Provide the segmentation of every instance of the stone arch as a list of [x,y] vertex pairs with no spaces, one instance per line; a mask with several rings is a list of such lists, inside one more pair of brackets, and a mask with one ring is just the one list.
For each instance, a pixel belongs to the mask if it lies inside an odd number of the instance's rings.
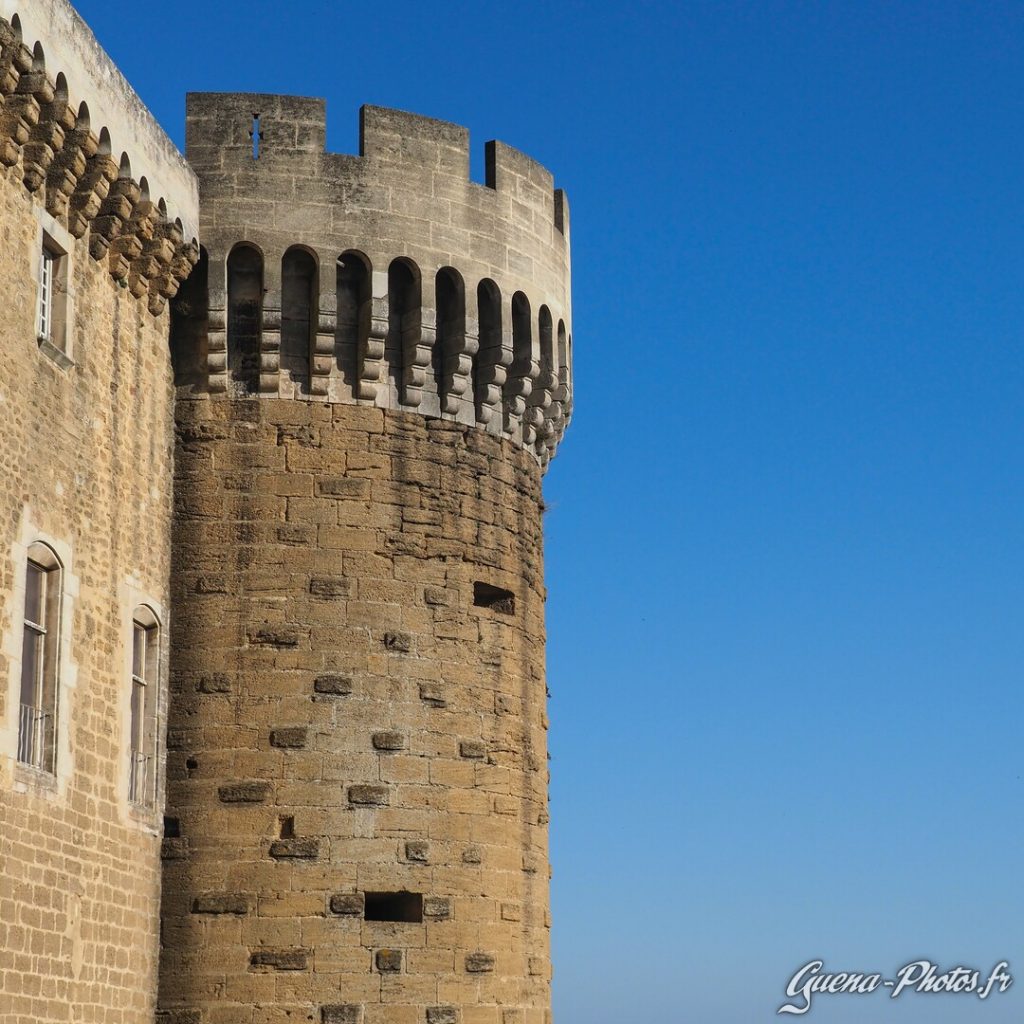
[[336,360],[338,368],[349,385],[356,388],[362,359],[361,354],[365,350],[369,333],[372,302],[372,263],[365,254],[357,250],[346,250],[336,260]]
[[510,307],[512,334],[512,361],[503,390],[504,429],[511,429],[514,423],[522,416],[532,383],[531,376],[534,362],[533,353],[533,329],[530,302],[524,292],[518,291],[513,294]]
[[398,257],[390,263],[388,271],[388,330],[384,353],[388,376],[398,389],[400,398],[404,391],[409,366],[408,351],[414,323],[419,325],[421,305],[421,278],[419,269],[413,261],[405,257]]
[[436,323],[436,339],[432,352],[433,371],[442,411],[455,412],[451,404],[465,389],[464,379],[459,388],[455,378],[459,375],[461,357],[465,350],[466,320],[465,285],[461,274],[452,267],[443,267],[437,271],[435,279]]
[[477,420],[487,422],[500,395],[495,380],[501,361],[503,341],[502,304],[501,292],[497,284],[491,279],[483,279],[478,283],[477,296],[479,331],[479,349],[473,365],[472,377]]
[[227,361],[228,375],[237,393],[254,394],[259,389],[260,357],[264,287],[264,263],[262,251],[252,243],[240,242],[233,247],[227,258]]
[[281,268],[281,323],[280,366],[282,373],[287,373],[292,381],[308,394],[313,347],[319,310],[319,264],[316,254],[310,249],[301,245],[293,245],[283,254]]
[[190,274],[182,284],[170,305],[171,313],[170,342],[175,384],[195,386],[204,384],[208,355],[209,260],[206,247],[200,246],[198,259]]

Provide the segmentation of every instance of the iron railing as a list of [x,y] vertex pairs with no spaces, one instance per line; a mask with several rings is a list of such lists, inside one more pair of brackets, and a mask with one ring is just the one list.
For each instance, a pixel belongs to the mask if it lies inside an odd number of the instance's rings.
[[134,750],[130,756],[129,787],[129,798],[132,803],[144,807],[152,806],[153,798],[150,783],[151,756]]
[[52,714],[32,705],[20,704],[17,759],[21,763],[53,774]]

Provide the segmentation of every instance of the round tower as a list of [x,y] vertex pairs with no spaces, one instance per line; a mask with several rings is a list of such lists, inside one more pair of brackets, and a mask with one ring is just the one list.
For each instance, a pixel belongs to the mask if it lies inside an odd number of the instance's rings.
[[541,477],[571,415],[571,341],[568,208],[546,169],[506,145],[488,143],[486,185],[469,181],[468,134],[463,128],[390,110],[362,108],[359,157],[326,153],[324,101],[267,95],[193,94],[188,97],[187,155],[200,180],[202,259],[174,305],[173,347],[178,384],[172,650],[160,1002],[163,1019],[173,1024],[306,1021],[345,1024],[545,1024],[550,1020],[549,890]]

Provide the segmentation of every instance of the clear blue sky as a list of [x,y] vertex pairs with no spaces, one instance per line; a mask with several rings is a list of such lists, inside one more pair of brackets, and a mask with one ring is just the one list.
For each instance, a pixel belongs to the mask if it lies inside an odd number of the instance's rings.
[[1024,1018],[1024,775],[1022,671],[1024,664],[1024,280],[1024,6],[1020,3],[493,3],[179,2],[140,8],[80,0],[78,7],[170,134],[181,143],[186,89],[281,91],[328,97],[331,148],[355,152],[360,103],[392,105],[469,125],[481,177],[483,141],[496,136],[545,162],[570,194],[574,256],[576,419],[546,481],[553,787],[555,1014],[556,1024],[752,1024],[773,1019],[790,973],[816,955],[837,968],[890,971],[917,957],[987,969],[1006,957],[1020,977],[1012,992],[986,1003],[954,996],[821,999],[807,1018],[818,1023],[1017,1024]]

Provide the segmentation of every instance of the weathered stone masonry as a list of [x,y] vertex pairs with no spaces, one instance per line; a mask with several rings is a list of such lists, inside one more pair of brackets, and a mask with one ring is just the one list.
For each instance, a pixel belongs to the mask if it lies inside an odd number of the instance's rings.
[[[188,157],[201,178],[204,257],[176,306],[175,352],[178,381],[173,646],[168,809],[175,835],[166,840],[160,1003],[169,1020],[546,1024],[550,1014],[550,977],[541,476],[571,413],[567,207],[545,170],[499,143],[489,146],[489,186],[470,183],[465,130],[394,111],[363,108],[360,157],[325,154],[323,101],[277,96],[212,94],[188,99]],[[294,270],[312,267],[296,293]]]
[[[167,344],[170,318],[167,303],[197,258],[198,195],[195,177],[70,7],[59,0],[0,1],[0,1020],[3,1024],[151,1022],[155,1011],[159,924],[162,757],[143,801],[130,800],[128,731],[132,610],[143,604],[169,622],[174,382]],[[40,765],[26,764],[20,707],[27,564],[32,545],[45,545],[59,565],[59,605],[55,617],[53,667],[58,689],[52,713],[53,755]],[[62,334],[53,344],[38,340],[41,242],[48,235],[65,250],[54,294],[61,301]],[[153,704],[162,756],[168,656],[164,644]]]
[[[393,110],[362,108],[359,156],[326,153],[324,101],[271,95],[192,94],[187,101],[188,163],[173,147],[66,0],[0,0],[0,918],[0,1023],[173,1024],[550,1024],[548,786],[541,478],[572,415],[569,206],[544,167],[499,142],[487,144],[487,184],[471,183],[465,129]],[[26,756],[19,716],[29,550],[44,543],[58,564],[53,769]],[[152,611],[161,645],[151,685],[157,758],[145,801],[138,800],[128,762],[134,608]],[[59,252],[54,334],[39,328],[43,250]]]

